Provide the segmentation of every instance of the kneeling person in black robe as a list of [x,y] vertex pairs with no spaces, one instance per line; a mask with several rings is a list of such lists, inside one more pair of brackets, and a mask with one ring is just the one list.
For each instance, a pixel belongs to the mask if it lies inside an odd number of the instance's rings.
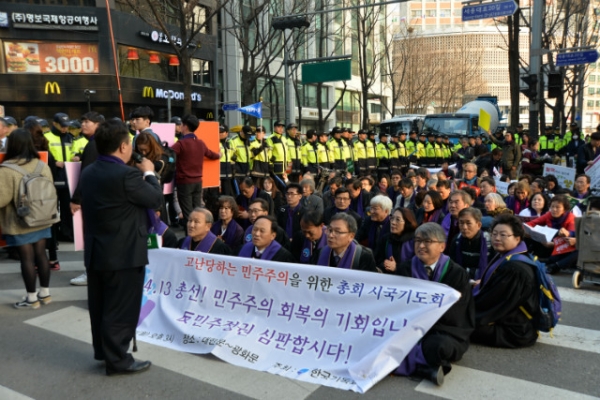
[[221,240],[210,231],[214,220],[211,212],[204,208],[196,208],[189,214],[187,225],[187,231],[189,235],[179,240],[177,248],[185,250],[198,251],[205,253],[225,255],[232,255],[231,249]]
[[451,363],[460,360],[469,347],[469,338],[475,326],[474,306],[467,272],[460,266],[452,261],[448,256],[444,255],[446,236],[441,226],[435,223],[425,223],[416,230],[414,239],[416,256],[410,261],[402,263],[398,268],[399,274],[403,276],[443,283],[453,288],[461,293],[461,298],[439,319],[410,352],[395,371],[396,374],[408,376],[414,374],[424,376],[438,385],[443,383],[444,374],[451,370]]
[[296,261],[290,252],[275,241],[278,226],[275,218],[271,216],[259,216],[256,220],[253,226],[251,243],[247,243],[243,246],[238,255],[240,257],[253,258],[265,260],[284,262],[295,263]]

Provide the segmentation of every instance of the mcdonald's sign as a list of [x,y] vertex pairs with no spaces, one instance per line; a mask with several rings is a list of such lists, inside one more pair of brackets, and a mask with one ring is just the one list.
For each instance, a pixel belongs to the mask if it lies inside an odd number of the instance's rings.
[[61,93],[60,87],[57,82],[53,82],[47,81],[45,85],[44,93],[47,95],[50,93],[51,94],[56,94],[60,95]]
[[212,111],[208,111],[206,114],[206,118],[207,120],[211,120],[214,119],[214,115]]
[[149,86],[145,86],[143,89],[142,96],[144,98],[154,98],[154,90],[153,88]]

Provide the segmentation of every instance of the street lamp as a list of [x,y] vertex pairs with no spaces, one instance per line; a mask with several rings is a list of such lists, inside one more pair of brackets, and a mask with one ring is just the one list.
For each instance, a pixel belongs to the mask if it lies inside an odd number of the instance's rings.
[[85,89],[84,92],[84,96],[86,97],[88,108],[88,112],[91,112],[91,103],[90,98],[92,94],[96,94],[96,90]]
[[285,97],[285,113],[286,125],[291,122],[291,110],[290,108],[291,102],[290,79],[288,47],[288,42],[285,36],[285,30],[297,28],[308,27],[310,26],[310,22],[306,16],[284,16],[282,17],[274,17],[272,20],[271,27],[276,30],[281,30],[284,34],[284,79],[285,91],[284,89]]

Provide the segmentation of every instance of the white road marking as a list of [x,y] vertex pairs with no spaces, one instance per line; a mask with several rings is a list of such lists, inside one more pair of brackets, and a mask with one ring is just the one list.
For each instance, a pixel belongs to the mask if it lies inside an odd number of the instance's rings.
[[562,301],[578,303],[579,304],[600,306],[600,292],[596,290],[577,289],[564,287],[558,287],[559,294]]
[[34,400],[33,398],[29,397],[4,386],[0,385],[0,399],[7,400]]
[[600,354],[600,331],[563,325],[558,324],[553,332],[553,337],[546,333],[542,333],[538,339],[538,343],[568,348],[588,352]]
[[563,389],[515,378],[454,365],[451,373],[446,376],[443,386],[439,387],[428,381],[423,381],[416,387],[416,391],[447,399],[466,400],[478,400],[482,399],[491,400],[504,400],[508,399],[515,400],[543,399],[547,398],[552,399],[589,400],[598,398]]
[[[303,400],[321,386],[285,378],[270,374],[234,366],[214,358],[179,352],[138,341],[138,352],[133,355],[137,358],[151,360],[154,365],[224,389],[250,397],[263,400],[279,400],[283,398],[287,400]],[[91,344],[91,332],[88,311],[78,307],[71,306],[25,321],[25,323],[78,340]]]
[[[87,301],[87,287],[82,286],[54,287],[50,286],[50,292],[53,302],[68,301],[78,301],[83,300]],[[11,304],[21,300],[26,294],[25,287],[18,289],[0,290],[0,304]],[[51,308],[51,304],[47,306]]]

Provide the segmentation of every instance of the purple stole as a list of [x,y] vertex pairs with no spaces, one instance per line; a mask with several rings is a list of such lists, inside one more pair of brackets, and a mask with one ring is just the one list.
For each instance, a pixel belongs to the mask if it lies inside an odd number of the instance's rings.
[[[414,239],[411,239],[403,243],[402,243],[400,256],[401,260],[395,260],[397,265],[405,260],[411,259],[414,255]],[[393,249],[392,244],[388,240],[386,243],[386,259],[390,259],[393,255]]]
[[250,225],[246,230],[244,233],[243,242],[243,244],[250,243],[252,240],[252,233],[253,225]]
[[[397,375],[410,376],[416,371],[418,365],[428,365],[428,364],[423,354],[421,342],[417,343],[402,361],[400,365],[393,373]],[[450,258],[442,254],[435,267],[431,281],[441,282],[447,270]],[[413,278],[425,280],[430,280],[426,272],[425,267],[422,262],[418,257],[413,257],[411,265],[411,274]]]
[[364,218],[364,211],[362,197],[362,189],[358,197],[357,198],[352,200],[352,203],[354,203],[356,208],[354,211],[355,211],[362,217],[360,218]]
[[449,235],[452,223],[452,216],[451,214],[447,214],[444,218],[441,224],[441,225],[444,230],[444,231],[448,237],[449,241],[451,238],[447,235]]
[[[304,264],[308,264],[312,258],[313,252],[312,243],[309,239],[305,238],[303,244],[300,256],[300,262]],[[324,247],[327,243],[326,226],[322,226],[322,232],[323,232],[321,237],[318,241],[316,245],[316,249],[320,249]]]
[[298,211],[301,206],[299,203],[295,208],[292,209],[289,205],[288,207],[287,214],[286,232],[289,238],[293,237],[293,217],[297,210]]
[[578,199],[584,199],[588,197],[589,195],[589,191],[586,192],[582,194],[576,193],[576,196],[574,196]]
[[209,231],[205,237],[198,244],[194,249],[191,248],[192,240],[191,236],[186,236],[181,246],[181,250],[186,250],[197,251],[205,253],[210,253],[210,251],[218,239],[213,233]]
[[[487,265],[487,258],[488,248],[484,233],[481,229],[479,232],[480,240],[480,257],[476,273],[475,275],[477,281],[480,277]],[[459,242],[457,247],[456,245],[456,262],[462,266],[463,258],[462,245],[465,238],[461,235]]]
[[503,254],[499,254],[495,256],[492,260],[490,265],[483,271],[479,270],[477,271],[476,280],[479,279],[481,280],[479,284],[473,290],[473,296],[477,296],[485,285],[488,283],[491,277],[499,266],[508,258],[513,255],[519,253],[527,253],[527,247],[523,241],[521,241],[518,246],[511,250]]
[[553,229],[555,229],[559,230],[562,228],[565,221],[568,216],[569,212],[570,211],[565,211],[561,217],[557,218],[552,217],[550,220],[550,224]]
[[[239,225],[236,221],[232,219],[228,224],[225,232],[223,233],[222,238],[223,242],[229,246],[235,246],[236,244],[232,242],[234,241],[236,232]],[[221,224],[216,223],[211,226],[211,232],[219,237],[221,234]]]
[[438,223],[437,222],[442,211],[441,209],[437,209],[432,212],[431,215],[427,216],[426,214],[427,214],[425,211],[425,217],[426,217],[423,222],[423,223],[430,222]]
[[[371,220],[368,237],[368,248],[374,249],[378,240],[381,238],[381,234],[388,225],[389,228],[389,215],[383,220],[385,221],[377,222]],[[377,237],[377,231],[378,227],[381,227],[379,234]]]
[[[340,260],[337,266],[339,268],[352,269],[357,244],[353,240],[346,250],[343,257]],[[317,265],[325,266],[329,266],[330,259],[333,253],[332,249],[328,246],[324,246],[321,250],[317,263]]]
[[168,227],[161,219],[156,216],[155,211],[147,208],[148,223],[149,227],[148,229],[148,233],[151,234],[155,233],[162,236]]
[[[260,259],[265,260],[271,260],[274,255],[281,249],[281,245],[275,241],[272,241],[271,244],[264,249]],[[245,244],[239,252],[238,257],[252,258],[253,251],[255,246],[252,242]]]

